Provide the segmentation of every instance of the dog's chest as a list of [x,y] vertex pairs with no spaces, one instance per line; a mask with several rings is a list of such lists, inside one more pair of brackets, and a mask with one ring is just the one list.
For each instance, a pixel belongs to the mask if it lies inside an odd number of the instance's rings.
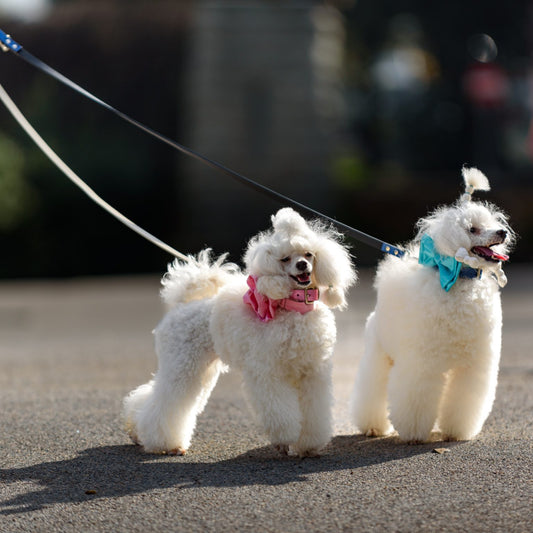
[[459,290],[440,299],[439,306],[429,305],[425,317],[425,325],[426,333],[430,333],[431,342],[435,345],[435,351],[454,358],[460,353],[462,358],[468,353],[475,355],[482,346],[488,346],[495,337],[499,337],[501,329],[501,306],[499,293],[481,285],[476,287],[465,287],[469,290]]

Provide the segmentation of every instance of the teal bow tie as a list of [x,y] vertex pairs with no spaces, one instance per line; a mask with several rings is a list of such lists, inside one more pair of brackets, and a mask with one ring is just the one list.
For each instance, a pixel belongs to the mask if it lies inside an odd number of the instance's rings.
[[419,260],[419,264],[432,267],[437,267],[439,272],[441,286],[447,293],[457,280],[462,268],[462,264],[453,257],[441,255],[436,251],[433,239],[429,235],[424,234],[421,239],[420,243]]

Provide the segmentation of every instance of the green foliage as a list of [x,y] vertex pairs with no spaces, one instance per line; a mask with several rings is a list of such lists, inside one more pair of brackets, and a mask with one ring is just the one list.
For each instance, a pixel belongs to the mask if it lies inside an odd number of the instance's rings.
[[27,182],[25,178],[25,172],[24,155],[21,149],[14,143],[4,136],[0,135],[0,231],[4,232],[13,230],[18,226],[31,214],[36,202],[36,198],[33,190]]
[[335,183],[340,189],[345,190],[356,191],[362,189],[368,185],[370,170],[361,157],[354,155],[342,155],[334,159],[332,167],[332,173]]

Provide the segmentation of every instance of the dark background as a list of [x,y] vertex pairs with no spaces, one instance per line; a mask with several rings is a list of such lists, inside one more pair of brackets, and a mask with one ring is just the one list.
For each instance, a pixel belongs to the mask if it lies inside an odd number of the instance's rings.
[[[298,2],[303,17],[320,17],[317,6],[337,11],[342,31],[342,110],[327,132],[327,156],[320,187],[313,176],[293,187],[283,171],[267,172],[264,165],[232,153],[223,154],[222,163],[343,222],[392,243],[410,240],[416,220],[437,205],[454,201],[462,191],[460,170],[463,165],[475,165],[487,174],[494,190],[479,195],[503,207],[520,236],[513,262],[532,261],[529,245],[533,228],[533,138],[530,127],[533,98],[532,42],[533,2],[518,0],[511,3],[451,0],[447,2],[360,0],[353,2]],[[141,226],[184,253],[195,253],[207,244],[218,253],[228,250],[237,262],[248,238],[269,224],[268,216],[281,206],[257,193],[243,190],[223,175],[203,168],[35,70],[10,53],[0,55],[0,81],[46,141],[103,198]],[[194,142],[187,116],[191,94],[203,87],[191,87],[197,11],[203,9],[203,1],[55,1],[45,18],[29,22],[0,15],[0,26],[32,53],[108,103],[180,143]],[[5,278],[163,272],[170,257],[125,228],[85,197],[38,151],[5,110],[0,111],[0,276]],[[210,173],[218,188],[202,191],[218,200],[206,210],[189,191],[197,173]],[[267,129],[269,114],[252,102],[261,112],[246,114],[245,121],[259,140],[278,133]],[[240,4],[269,10],[291,29],[293,19],[285,18],[289,2],[259,1]],[[381,253],[353,241],[354,250],[360,265],[374,265]],[[221,124],[214,115],[211,131],[220,131],[221,140],[237,127],[230,121]],[[226,75],[234,80],[245,67],[237,50]],[[255,99],[270,98],[258,80],[249,92]],[[292,70],[296,85],[310,84],[304,72]],[[231,11],[232,33],[239,32],[239,12]],[[233,94],[220,88],[221,101],[230,103]],[[276,66],[286,59],[281,53],[269,61]],[[311,160],[316,155],[310,150],[300,156]],[[235,209],[235,202],[245,204],[248,210]],[[280,38],[274,33],[264,46]],[[290,135],[284,144],[292,148]]]

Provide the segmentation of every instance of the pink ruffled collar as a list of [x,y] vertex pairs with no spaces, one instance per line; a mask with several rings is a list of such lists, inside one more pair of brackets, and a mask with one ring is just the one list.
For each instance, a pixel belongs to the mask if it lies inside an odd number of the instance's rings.
[[247,280],[249,290],[244,294],[243,299],[244,303],[250,305],[261,321],[267,322],[275,318],[276,312],[279,308],[304,314],[315,309],[314,302],[319,299],[319,289],[296,289],[292,291],[288,298],[275,300],[268,297],[258,291],[256,286],[257,276],[250,275]]

